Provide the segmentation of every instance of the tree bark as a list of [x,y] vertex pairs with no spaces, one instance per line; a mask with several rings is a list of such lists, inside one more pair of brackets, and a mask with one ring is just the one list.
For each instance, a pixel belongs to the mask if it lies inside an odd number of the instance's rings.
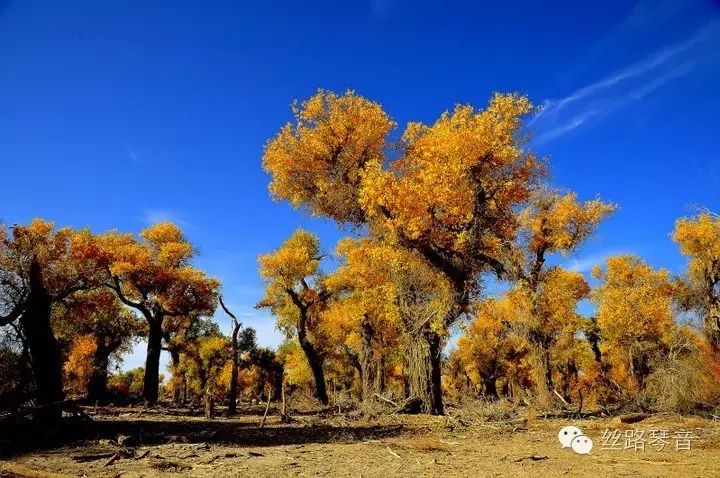
[[706,320],[705,319],[704,328],[705,332],[712,349],[716,354],[720,354],[720,304],[713,304]]
[[[29,350],[32,370],[36,388],[37,405],[45,405],[63,400],[65,396],[63,391],[61,366],[56,339],[53,333],[50,322],[52,299],[44,284],[41,268],[36,259],[32,259],[29,284],[30,290],[25,311],[20,319],[21,325]],[[58,423],[63,413],[59,407],[44,407],[34,415],[34,420],[44,424]]]
[[306,323],[307,319],[304,313],[301,313],[298,325],[298,339],[301,347],[307,359],[314,378],[315,388],[315,396],[324,406],[329,403],[326,387],[323,366],[323,360],[313,344],[307,337]]
[[554,388],[549,350],[540,341],[532,341],[535,360],[536,364],[535,371],[535,390],[538,402],[542,405],[550,405],[555,402],[553,390]]
[[168,347],[168,351],[170,354],[172,366],[173,376],[172,384],[173,388],[173,402],[177,404],[181,403],[183,398],[182,393],[181,382],[183,378],[179,376],[180,360],[180,352],[177,348],[173,347]]
[[207,384],[206,388],[204,390],[205,414],[205,419],[212,420],[214,417],[214,399],[211,385]]
[[406,374],[408,382],[410,397],[416,396],[422,401],[421,412],[436,415],[444,415],[441,385],[441,339],[438,334],[427,330],[422,330],[410,334],[406,357]]
[[162,317],[156,316],[148,320],[149,329],[148,330],[148,341],[144,380],[143,396],[146,401],[151,404],[157,403],[159,392],[159,369],[162,346]]
[[107,387],[108,379],[108,375],[109,357],[112,352],[105,344],[105,337],[99,337],[96,343],[96,350],[92,360],[92,369],[87,388],[88,392],[87,397],[89,402],[95,402],[106,403],[108,396],[108,391]]
[[238,381],[239,365],[237,337],[240,328],[239,324],[235,324],[233,328],[231,347],[231,373],[229,390],[228,395],[228,414],[233,415],[236,413],[237,407]]
[[271,398],[274,402],[282,399],[283,389],[283,384],[284,368],[282,364],[277,364],[277,367],[273,371],[273,378],[274,384],[273,393]]
[[481,373],[480,376],[483,381],[483,391],[485,398],[492,400],[497,400],[499,397],[496,383],[497,377],[497,364],[493,362],[492,367],[487,367],[493,370],[489,373]]
[[366,318],[361,323],[362,352],[360,361],[361,369],[362,399],[364,403],[370,403],[374,398],[374,394],[379,391],[375,389],[375,381],[374,358],[373,341],[374,329]]
[[231,364],[232,368],[228,396],[228,414],[232,415],[236,414],[237,406],[238,382],[239,365],[238,348],[238,344],[237,340],[240,329],[241,326],[236,317],[226,306],[221,295],[219,297],[219,302],[225,313],[231,317],[232,323],[231,346]]
[[385,360],[383,356],[376,354],[375,367],[375,377],[374,388],[375,392],[382,394],[385,390],[386,386],[385,367]]
[[495,377],[488,377],[483,380],[484,384],[484,392],[486,397],[492,400],[496,400],[499,398],[496,383]]

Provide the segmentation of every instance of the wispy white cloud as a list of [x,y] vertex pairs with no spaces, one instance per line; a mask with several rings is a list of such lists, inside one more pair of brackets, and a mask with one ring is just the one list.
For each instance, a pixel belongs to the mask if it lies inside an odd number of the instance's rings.
[[126,151],[129,158],[131,162],[138,164],[141,162],[139,157],[132,146],[132,145],[125,141],[124,146]]
[[529,126],[538,131],[537,142],[545,142],[559,137],[588,123],[590,119],[601,117],[621,108],[632,102],[641,100],[671,81],[690,74],[705,58],[698,46],[706,44],[718,37],[720,32],[720,20],[714,20],[686,40],[666,47],[633,64],[621,69],[562,98],[546,100],[541,109],[529,122]]
[[186,227],[192,225],[181,218],[177,212],[165,209],[144,209],[142,216],[142,221],[148,225],[155,224],[161,222],[172,222],[180,226]]
[[595,48],[599,53],[613,45],[624,44],[662,29],[667,28],[667,25],[677,19],[677,15],[691,9],[695,0],[637,0],[629,14],[621,21],[608,31]]
[[563,268],[576,272],[585,273],[591,271],[594,266],[603,264],[606,260],[608,258],[615,255],[624,254],[630,254],[630,252],[623,250],[607,250],[605,251],[600,251],[593,254],[578,258],[572,259],[563,264]]
[[590,119],[601,115],[608,111],[606,106],[599,106],[592,109],[588,109],[579,113],[563,123],[555,125],[552,129],[547,130],[540,134],[535,140],[539,143],[546,142],[561,136],[583,125]]

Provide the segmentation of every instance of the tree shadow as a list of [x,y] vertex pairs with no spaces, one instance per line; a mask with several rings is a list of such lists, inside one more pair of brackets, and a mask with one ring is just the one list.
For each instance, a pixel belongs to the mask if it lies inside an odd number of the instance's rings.
[[83,422],[64,422],[58,429],[51,431],[34,430],[29,426],[14,430],[5,430],[0,433],[0,456],[18,455],[42,449],[57,448],[89,441],[108,440],[115,442],[119,436],[124,437],[125,446],[131,447],[177,443],[204,443],[243,447],[256,447],[319,443],[348,443],[396,436],[402,432],[403,425],[349,425],[345,426],[288,424],[270,426],[262,428],[253,423],[231,421],[171,420],[156,420],[136,419],[124,421],[118,420],[97,419]]

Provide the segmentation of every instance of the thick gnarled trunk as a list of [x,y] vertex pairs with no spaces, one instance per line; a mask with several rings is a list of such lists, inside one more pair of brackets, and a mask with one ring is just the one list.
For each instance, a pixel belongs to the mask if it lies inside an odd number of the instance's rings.
[[409,334],[407,350],[405,358],[405,369],[410,397],[417,397],[422,401],[421,412],[440,416],[444,413],[441,385],[441,339],[439,335],[428,330],[423,330]]
[[315,396],[323,405],[327,405],[329,401],[326,388],[322,358],[311,341],[307,338],[306,323],[306,318],[301,317],[298,326],[298,339],[301,347],[308,361],[309,366],[313,375],[315,386]]
[[89,402],[98,402],[103,403],[107,401],[108,397],[108,391],[107,387],[108,381],[108,375],[109,357],[112,352],[109,348],[105,346],[105,339],[103,338],[97,342],[96,351],[92,360],[92,369],[87,388],[88,392],[87,397]]
[[713,351],[720,356],[720,301],[717,303],[713,303],[704,324],[705,333]]
[[535,365],[534,370],[535,378],[534,376],[536,398],[539,404],[545,406],[551,405],[555,403],[554,394],[554,386],[552,374],[552,369],[549,350],[545,345],[537,341],[531,341]]
[[163,335],[162,330],[162,319],[157,317],[148,320],[148,338],[146,362],[145,369],[143,394],[144,398],[148,403],[153,404],[157,403],[159,394],[159,369]]
[[[52,300],[44,284],[41,270],[37,261],[33,258],[30,274],[30,291],[25,312],[20,319],[21,326],[27,343],[36,390],[37,405],[45,405],[64,400],[61,367],[57,344],[50,323]],[[39,422],[47,424],[57,423],[61,420],[62,413],[60,407],[48,407],[42,409],[35,414],[34,419]]]

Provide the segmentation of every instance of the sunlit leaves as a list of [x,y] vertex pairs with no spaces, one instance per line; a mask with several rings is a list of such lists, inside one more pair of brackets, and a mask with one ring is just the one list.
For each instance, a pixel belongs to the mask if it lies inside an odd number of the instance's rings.
[[683,218],[676,222],[673,238],[680,246],[681,252],[690,258],[687,279],[678,283],[679,292],[678,297],[680,304],[685,308],[699,312],[703,320],[705,331],[715,350],[720,352],[720,217],[708,213],[703,213],[693,218]]
[[117,289],[123,296],[149,310],[159,304],[167,315],[177,315],[191,313],[210,313],[214,310],[219,282],[216,278],[208,278],[205,273],[193,267],[190,263],[195,254],[193,248],[176,225],[169,223],[159,223],[142,231],[139,239],[130,234],[113,231],[98,235],[88,234],[78,237],[74,244],[77,252],[101,265],[106,273],[105,284]]
[[309,232],[302,230],[297,230],[275,253],[262,255],[259,257],[260,273],[263,278],[276,281],[286,287],[293,287],[303,278],[311,276],[317,272],[319,264],[319,244],[317,238]]
[[593,292],[593,299],[597,305],[597,320],[603,338],[608,342],[628,346],[637,341],[648,341],[661,344],[668,342],[674,326],[672,305],[673,289],[668,271],[661,269],[656,271],[636,256],[612,256],[607,260],[604,270],[598,267],[593,270],[593,275],[602,280],[602,284]]
[[530,251],[544,251],[550,253],[558,252],[567,255],[592,235],[600,223],[616,209],[615,205],[604,202],[598,199],[582,202],[578,201],[575,193],[568,193],[562,196],[556,192],[549,192],[541,191],[534,196],[530,206],[524,210],[520,217],[527,246]]
[[369,161],[381,159],[387,136],[394,124],[378,104],[361,97],[350,91],[342,95],[320,90],[306,102],[294,103],[295,125],[287,124],[280,131],[266,146],[263,161],[264,168],[274,177],[269,189],[274,197],[288,200],[295,206],[306,206],[313,214],[329,216],[340,221],[358,224],[363,222],[364,214],[357,204],[357,194],[362,170]]
[[401,157],[386,169],[379,160],[366,168],[360,199],[371,222],[391,237],[402,242],[427,244],[452,253],[462,254],[469,268],[483,268],[483,262],[473,263],[487,256],[499,259],[503,242],[513,239],[517,226],[513,208],[527,200],[532,185],[543,169],[534,157],[521,148],[520,129],[522,118],[533,109],[526,97],[514,95],[495,95],[486,110],[475,110],[469,106],[457,106],[452,113],[445,113],[433,124],[429,126],[410,122],[403,137]]

